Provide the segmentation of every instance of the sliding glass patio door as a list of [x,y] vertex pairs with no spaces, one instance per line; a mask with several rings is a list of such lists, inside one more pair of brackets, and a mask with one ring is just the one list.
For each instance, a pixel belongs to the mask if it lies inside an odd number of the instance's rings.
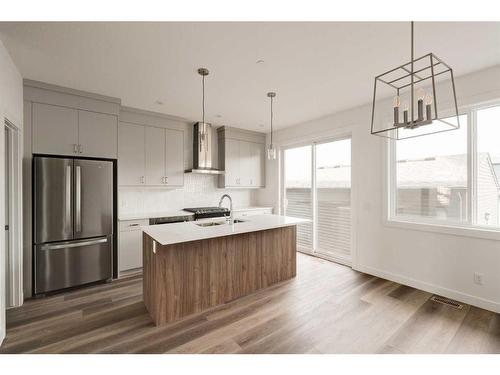
[[285,215],[309,219],[311,223],[299,225],[297,236],[298,250],[304,252],[348,264],[351,262],[351,138],[342,139],[313,143],[297,147],[288,148],[284,150],[284,177],[283,206]]

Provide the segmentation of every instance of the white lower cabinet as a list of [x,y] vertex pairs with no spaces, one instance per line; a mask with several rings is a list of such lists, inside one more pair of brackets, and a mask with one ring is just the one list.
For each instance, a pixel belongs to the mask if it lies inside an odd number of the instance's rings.
[[149,220],[132,220],[128,221],[119,221],[118,252],[118,260],[119,272],[122,272],[143,267],[142,266],[142,252],[143,234],[141,227],[149,224]]

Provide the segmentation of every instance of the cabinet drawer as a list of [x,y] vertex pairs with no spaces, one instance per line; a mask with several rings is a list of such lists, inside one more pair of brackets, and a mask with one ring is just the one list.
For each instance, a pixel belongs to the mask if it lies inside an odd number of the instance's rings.
[[135,231],[140,230],[141,226],[145,226],[150,224],[148,219],[142,219],[140,220],[135,220],[119,221],[119,230],[120,232],[129,231]]

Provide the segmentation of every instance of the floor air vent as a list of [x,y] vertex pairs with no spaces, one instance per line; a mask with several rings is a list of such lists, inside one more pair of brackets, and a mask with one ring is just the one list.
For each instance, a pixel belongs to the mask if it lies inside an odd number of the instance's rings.
[[431,298],[432,301],[442,304],[450,306],[457,309],[462,309],[464,305],[454,300],[439,296],[435,295],[434,294]]

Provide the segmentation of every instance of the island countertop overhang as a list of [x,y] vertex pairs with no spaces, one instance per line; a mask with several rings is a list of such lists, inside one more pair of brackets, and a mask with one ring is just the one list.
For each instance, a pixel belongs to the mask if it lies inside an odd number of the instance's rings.
[[161,245],[169,245],[187,242],[207,239],[234,235],[239,234],[291,226],[307,222],[309,220],[293,217],[268,214],[264,215],[258,215],[245,217],[244,221],[231,225],[225,224],[207,227],[198,226],[196,221],[148,226],[142,228],[144,232]]

